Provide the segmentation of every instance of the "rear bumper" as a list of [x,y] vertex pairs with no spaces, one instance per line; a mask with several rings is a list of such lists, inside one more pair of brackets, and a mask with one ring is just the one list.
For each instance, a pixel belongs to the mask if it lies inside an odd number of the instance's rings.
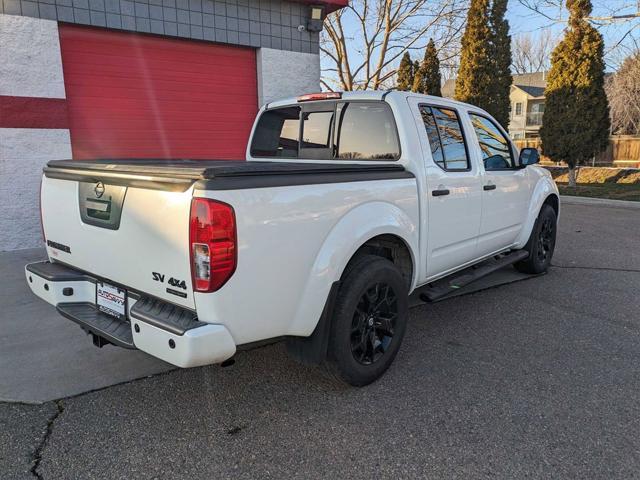
[[121,321],[96,309],[96,284],[99,279],[60,264],[45,262],[39,262],[25,266],[26,281],[34,294],[57,308],[59,313],[78,324],[86,331],[111,343],[127,348],[136,348],[179,367],[193,367],[223,362],[235,354],[236,346],[228,330],[222,325],[204,323],[197,320],[193,311],[128,291],[127,318]]

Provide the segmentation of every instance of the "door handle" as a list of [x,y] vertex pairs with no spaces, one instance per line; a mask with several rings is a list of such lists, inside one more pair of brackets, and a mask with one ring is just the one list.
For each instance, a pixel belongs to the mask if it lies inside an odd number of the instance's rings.
[[483,190],[487,191],[494,190],[496,189],[496,185],[494,184],[483,185]]
[[432,192],[432,196],[442,196],[449,195],[450,193],[449,189],[440,189],[436,190],[433,190]]

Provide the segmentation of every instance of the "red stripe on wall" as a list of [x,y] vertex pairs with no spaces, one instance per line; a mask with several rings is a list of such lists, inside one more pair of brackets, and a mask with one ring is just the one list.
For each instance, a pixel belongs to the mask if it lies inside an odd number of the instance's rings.
[[27,97],[5,96],[0,96],[0,128],[30,128],[53,129],[68,129],[69,125],[66,100],[62,99]]

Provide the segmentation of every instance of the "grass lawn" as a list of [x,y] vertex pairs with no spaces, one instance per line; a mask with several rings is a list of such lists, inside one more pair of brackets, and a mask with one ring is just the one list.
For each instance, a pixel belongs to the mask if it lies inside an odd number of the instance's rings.
[[619,200],[640,201],[640,184],[623,184],[611,183],[589,184],[579,184],[575,187],[570,187],[565,183],[557,183],[559,190],[562,195],[566,195],[590,197],[602,198]]

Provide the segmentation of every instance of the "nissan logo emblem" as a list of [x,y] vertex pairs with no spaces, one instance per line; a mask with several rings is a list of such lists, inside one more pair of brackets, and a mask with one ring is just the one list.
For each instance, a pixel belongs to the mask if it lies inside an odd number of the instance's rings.
[[101,198],[103,195],[105,191],[105,187],[103,183],[102,182],[98,182],[95,186],[94,188],[94,192],[97,198]]

